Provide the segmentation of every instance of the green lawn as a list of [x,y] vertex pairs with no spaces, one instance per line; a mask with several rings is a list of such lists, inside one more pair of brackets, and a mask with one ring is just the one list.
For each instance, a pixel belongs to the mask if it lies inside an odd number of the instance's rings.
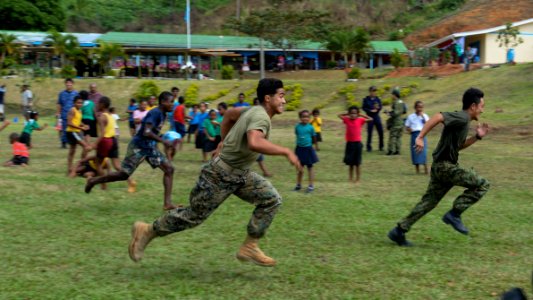
[[[96,187],[90,195],[83,193],[84,180],[66,178],[66,151],[59,148],[56,132],[51,128],[33,135],[35,147],[31,152],[31,165],[27,168],[0,168],[0,239],[2,263],[0,269],[0,299],[7,299],[401,299],[496,299],[501,292],[514,286],[524,287],[530,294],[533,245],[531,221],[533,214],[533,184],[529,177],[533,166],[533,144],[531,103],[533,68],[532,64],[472,72],[435,80],[416,78],[365,80],[357,83],[356,97],[361,98],[370,84],[406,85],[414,81],[420,84],[417,93],[406,99],[411,110],[414,100],[425,100],[427,113],[460,109],[460,96],[467,87],[476,86],[486,91],[486,110],[481,118],[495,128],[491,134],[461,154],[460,164],[473,167],[493,184],[483,199],[464,215],[464,221],[471,231],[471,237],[460,235],[439,220],[462,189],[454,188],[436,209],[414,226],[408,237],[417,245],[412,248],[398,248],[385,235],[419,200],[427,185],[428,177],[415,174],[408,155],[408,135],[403,135],[402,156],[388,157],[378,152],[364,153],[362,184],[355,186],[347,181],[347,169],[342,163],[344,145],[342,124],[334,116],[346,107],[341,97],[323,109],[325,140],[318,155],[316,191],[311,195],[291,191],[296,179],[295,171],[283,157],[266,157],[266,165],[275,174],[272,181],[284,198],[284,204],[261,245],[265,252],[278,260],[276,268],[264,268],[239,263],[233,256],[246,235],[246,225],[254,207],[232,196],[202,225],[194,229],[155,240],[146,251],[143,261],[137,264],[130,261],[127,254],[131,224],[136,220],[152,221],[162,213],[162,173],[143,164],[132,177],[139,182],[136,194],[127,194],[125,183],[111,183],[105,192]],[[175,159],[174,202],[185,203],[199,173],[201,154],[187,144]],[[322,80],[287,80],[288,84],[301,83],[304,90],[302,108],[310,108],[326,100],[346,83],[328,78],[327,72]],[[121,109],[140,80],[96,80],[103,92],[111,97]],[[297,122],[296,111],[275,117],[271,141],[294,148],[293,125]],[[61,86],[60,79],[32,83],[42,111],[53,108],[54,99]],[[0,158],[6,161],[10,156],[9,133],[21,131],[22,124],[13,124],[0,133]],[[200,82],[200,97],[212,94],[223,88],[231,88],[236,82]],[[14,87],[20,80],[5,80],[10,91],[7,102],[19,101]],[[162,89],[177,85],[183,89],[191,83],[183,81],[160,81]],[[121,123],[121,157],[128,141],[125,123]],[[233,94],[255,86],[255,81],[243,81]],[[434,148],[438,139],[438,129],[429,137],[430,149]],[[84,87],[93,81],[78,80],[76,85]],[[52,117],[46,114],[41,122],[53,123]]]

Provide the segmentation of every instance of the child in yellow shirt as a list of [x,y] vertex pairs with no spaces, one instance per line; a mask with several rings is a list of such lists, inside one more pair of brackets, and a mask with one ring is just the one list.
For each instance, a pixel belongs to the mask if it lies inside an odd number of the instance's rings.
[[316,135],[316,139],[315,148],[316,151],[319,151],[319,142],[322,142],[321,133],[322,120],[320,116],[320,112],[319,109],[314,108],[312,112],[313,118],[311,122],[310,123],[313,127],[315,131]]

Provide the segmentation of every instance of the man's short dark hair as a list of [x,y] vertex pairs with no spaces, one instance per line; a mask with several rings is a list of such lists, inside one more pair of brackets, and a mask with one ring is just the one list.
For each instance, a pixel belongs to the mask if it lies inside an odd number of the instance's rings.
[[257,89],[257,96],[260,104],[264,103],[265,97],[265,96],[269,95],[273,95],[276,94],[278,89],[283,88],[283,83],[281,80],[274,78],[264,78],[259,81]]
[[78,100],[82,100],[83,101],[84,100],[79,94],[74,97],[73,102],[76,102]]
[[171,91],[174,92],[174,91],[178,91],[179,93],[180,89],[177,87],[172,87]]
[[222,102],[218,104],[219,109],[220,108],[224,108],[223,109],[227,110],[228,106],[225,102]]
[[36,115],[37,117],[38,113],[37,111],[31,111],[29,114],[29,118],[32,119],[36,118],[35,117]]
[[179,96],[178,99],[178,103],[182,104],[185,103],[185,98],[183,96]]
[[83,100],[85,100],[89,99],[89,93],[85,90],[81,90],[79,93],[79,94]]
[[104,108],[109,109],[110,105],[111,105],[111,101],[109,97],[104,96],[100,98],[99,103],[100,104],[102,104]]
[[241,94],[240,92],[238,96],[240,97],[241,96],[245,96],[245,94],[241,92]]
[[377,87],[375,86],[370,86],[369,88],[369,92],[376,91],[377,91]]
[[481,90],[472,87],[464,92],[462,101],[463,103],[463,110],[467,110],[472,104],[479,104],[481,100],[484,96],[484,94]]
[[158,103],[161,104],[163,102],[172,100],[173,96],[170,92],[166,91],[165,91],[161,93],[158,98]]
[[136,103],[137,102],[136,99],[132,98],[130,99],[130,103]]
[[69,82],[74,83],[74,80],[71,78],[66,78],[64,82],[66,83]]

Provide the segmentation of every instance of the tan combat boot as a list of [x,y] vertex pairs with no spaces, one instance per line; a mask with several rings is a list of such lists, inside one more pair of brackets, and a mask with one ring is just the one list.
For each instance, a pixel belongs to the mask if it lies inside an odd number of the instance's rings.
[[260,250],[257,244],[259,239],[248,236],[240,248],[235,257],[242,262],[251,262],[261,266],[272,267],[276,265],[276,261],[274,259],[267,256]]
[[153,225],[138,221],[133,224],[131,232],[132,238],[129,245],[128,249],[130,258],[135,262],[141,261],[144,252],[145,247],[149,244],[151,240],[157,236],[153,229]]
[[133,179],[128,181],[128,190],[127,188],[128,193],[135,193],[136,191],[137,182]]

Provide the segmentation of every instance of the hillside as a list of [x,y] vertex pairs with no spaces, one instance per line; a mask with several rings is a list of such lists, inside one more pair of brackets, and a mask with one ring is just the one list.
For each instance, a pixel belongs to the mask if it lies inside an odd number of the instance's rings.
[[[67,16],[67,31],[79,32],[132,31],[144,32],[186,33],[186,25],[184,20],[185,8],[185,1],[169,0],[162,1],[158,0],[113,0],[109,1],[95,0],[62,0]],[[364,26],[374,38],[387,38],[400,27],[409,31],[424,27],[426,23],[453,12],[456,6],[448,3],[462,3],[466,0],[360,0],[356,1],[344,0],[298,0],[296,1],[284,1],[287,8],[300,10],[312,8],[318,10],[329,12],[335,25],[342,27]],[[256,10],[272,6],[273,0],[223,0],[201,1],[192,1],[191,16],[191,24],[193,33],[211,34],[236,34],[223,28],[224,24],[229,17],[236,15],[238,1],[240,5],[240,16],[246,16],[252,10]]]
[[408,36],[404,41],[408,45],[423,45],[450,34],[458,32],[477,30],[499,26],[508,22],[513,22],[528,19],[532,17],[533,7],[533,1],[529,0],[516,0],[512,1],[502,0],[481,0],[477,1],[471,1],[460,11],[435,23],[427,28],[421,29]]

